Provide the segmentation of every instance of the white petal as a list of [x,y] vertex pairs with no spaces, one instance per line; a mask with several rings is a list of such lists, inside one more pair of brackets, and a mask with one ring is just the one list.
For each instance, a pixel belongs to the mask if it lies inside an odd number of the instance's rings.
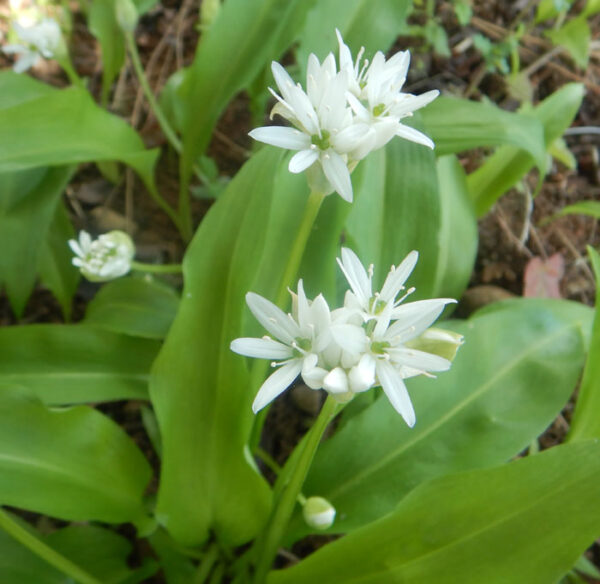
[[302,172],[312,165],[319,157],[318,151],[315,149],[305,149],[298,152],[291,158],[288,167],[289,171],[296,174]]
[[446,371],[450,368],[451,362],[443,357],[422,351],[403,347],[393,348],[387,350],[393,362],[397,365],[405,366],[426,372],[433,371],[437,372]]
[[321,163],[326,177],[335,191],[346,201],[352,202],[353,196],[352,185],[349,172],[346,163],[340,155],[330,149],[321,156]]
[[270,375],[260,388],[252,405],[253,412],[256,413],[268,404],[290,386],[299,374],[303,365],[300,360],[295,360],[277,369],[274,373]]
[[413,142],[426,146],[433,150],[434,144],[432,140],[424,134],[408,126],[399,123],[399,127],[397,131],[396,130],[396,135],[406,139]]
[[289,102],[288,98],[290,93],[290,88],[294,87],[295,85],[292,79],[284,68],[277,62],[273,61],[271,65],[272,74],[279,89],[285,100]]
[[79,244],[76,240],[72,239],[68,240],[68,244],[71,249],[75,255],[81,257],[79,258],[83,258],[85,254],[84,253]]
[[255,293],[250,292],[246,294],[246,301],[252,313],[264,328],[270,333],[278,339],[289,345],[300,335],[300,330],[297,324],[285,313],[275,305],[266,299]]
[[400,375],[391,364],[383,360],[377,360],[376,367],[377,375],[384,391],[390,402],[394,408],[403,418],[409,427],[413,427],[416,421],[414,409],[405,385]]
[[413,250],[406,257],[398,267],[392,268],[387,277],[380,293],[380,298],[386,302],[393,301],[403,287],[406,280],[412,272],[418,260],[418,252]]
[[18,44],[7,44],[0,48],[5,54],[17,54],[28,53],[30,52],[28,48],[22,45]]
[[[447,298],[431,299],[413,302],[402,305],[394,309],[392,319],[397,320],[390,327],[386,333],[386,337],[393,345],[397,342],[404,342],[417,336],[430,326],[437,319],[444,309],[447,304],[456,302],[456,300]],[[394,340],[397,335],[399,338]]]
[[360,122],[351,125],[345,128],[332,138],[332,143],[336,151],[342,153],[348,153],[360,147],[363,140],[373,131],[370,125]]
[[239,338],[231,341],[230,348],[233,352],[250,357],[269,359],[286,359],[292,357],[293,352],[290,347],[272,339],[246,338]]
[[327,370],[317,366],[318,360],[318,356],[315,354],[309,354],[304,358],[302,366],[301,375],[303,380],[308,387],[315,390],[323,388],[323,381],[328,372]]
[[17,73],[22,73],[35,65],[40,59],[39,55],[35,52],[26,52],[28,53],[23,53],[21,57],[14,63],[13,67],[13,71]]
[[298,281],[296,303],[297,301],[297,308],[298,322],[302,334],[308,336],[306,333],[310,325],[309,311],[310,309],[309,304],[304,291],[302,278]]
[[355,253],[350,248],[342,248],[341,253],[342,258],[337,260],[352,290],[358,299],[363,309],[366,309],[368,302],[372,295],[371,279],[368,275],[364,267]]
[[432,90],[418,96],[408,95],[391,108],[390,113],[395,116],[403,117],[427,105],[439,96],[439,90]]
[[369,354],[365,354],[361,358],[358,364],[351,369],[349,374],[350,390],[355,393],[365,391],[371,388],[375,382],[375,374],[376,360]]
[[323,388],[327,391],[334,394],[342,394],[348,392],[348,381],[347,376],[343,369],[338,367],[328,373],[323,380]]
[[355,354],[364,352],[367,347],[367,339],[365,331],[362,327],[349,324],[338,324],[330,326],[330,330],[332,335],[336,343],[345,351]]
[[268,126],[256,128],[248,133],[255,140],[278,147],[293,150],[303,150],[309,148],[311,144],[310,137],[297,129],[281,126]]

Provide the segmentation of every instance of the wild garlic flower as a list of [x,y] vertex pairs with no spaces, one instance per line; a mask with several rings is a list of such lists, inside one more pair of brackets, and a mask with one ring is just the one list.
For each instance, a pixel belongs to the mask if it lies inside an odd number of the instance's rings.
[[279,63],[272,62],[272,72],[281,96],[270,89],[278,102],[271,111],[271,118],[278,113],[295,127],[269,126],[253,129],[249,135],[258,141],[298,152],[290,159],[289,170],[294,173],[306,172],[311,189],[328,194],[335,191],[350,203],[353,197],[350,175],[359,161],[372,151],[382,147],[396,135],[433,148],[433,143],[427,136],[401,123],[401,119],[433,100],[440,93],[433,90],[419,97],[400,92],[405,81],[410,59],[409,52],[399,53],[387,60],[381,51],[376,54],[370,66],[366,60],[359,70],[363,48],[354,64],[349,48],[344,44],[340,33],[336,30],[340,47],[339,72],[332,52],[321,63],[313,53],[309,56],[307,68],[306,92],[295,83]]
[[336,510],[328,500],[322,497],[312,496],[307,499],[303,504],[303,510],[302,508],[303,517],[308,526],[318,530],[325,530],[332,526],[334,522],[336,514]]
[[21,43],[5,45],[2,49],[5,54],[16,54],[18,58],[13,66],[13,70],[18,73],[21,73],[33,66],[42,58],[50,59],[56,56],[60,52],[64,51],[64,42],[59,25],[53,18],[45,18],[38,23],[27,26],[23,25],[18,22],[13,22],[13,27]]
[[311,389],[324,389],[341,402],[351,400],[355,394],[380,386],[393,406],[411,428],[415,422],[415,415],[411,400],[403,380],[418,375],[426,375],[447,370],[462,339],[459,335],[440,331],[433,335],[428,333],[429,328],[453,299],[444,298],[402,303],[414,289],[397,298],[416,263],[418,254],[412,251],[398,267],[392,267],[380,292],[372,293],[373,267],[367,272],[356,255],[345,247],[339,264],[351,288],[346,294],[343,306],[331,312],[322,294],[311,302],[306,298],[301,280],[298,285],[298,295],[294,295],[292,314],[286,314],[270,302],[256,294],[247,293],[247,303],[255,317],[278,341],[269,337],[236,339],[231,344],[232,350],[245,356],[279,360],[271,365],[278,368],[261,386],[252,407],[255,413],[284,391],[299,375]]
[[83,276],[93,282],[99,282],[111,280],[127,274],[131,268],[131,263],[135,254],[135,246],[129,235],[122,231],[114,230],[99,236],[96,240],[92,240],[90,234],[85,231],[80,231],[78,240],[70,239],[68,243],[75,256],[72,260],[73,265],[79,268]]
[[377,51],[371,63],[364,59],[362,66],[360,62],[365,48],[360,50],[355,62],[353,63],[350,50],[344,42],[340,32],[336,29],[339,47],[340,70],[347,72],[350,79],[347,99],[355,115],[355,123],[361,123],[369,126],[369,132],[363,139],[361,145],[350,154],[357,160],[364,158],[369,152],[379,149],[396,136],[433,148],[434,144],[431,139],[424,134],[399,122],[403,118],[412,116],[413,112],[427,105],[439,95],[439,91],[433,90],[419,96],[400,92],[406,80],[410,59],[410,51],[396,53],[387,61],[382,51]]

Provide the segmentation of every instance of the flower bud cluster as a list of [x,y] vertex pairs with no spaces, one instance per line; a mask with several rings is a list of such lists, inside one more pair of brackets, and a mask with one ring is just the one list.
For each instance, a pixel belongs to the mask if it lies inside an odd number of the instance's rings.
[[272,335],[261,338],[238,338],[231,343],[232,351],[246,356],[273,360],[274,371],[261,386],[252,406],[255,413],[264,407],[292,384],[299,374],[307,386],[315,390],[324,389],[341,402],[350,400],[356,394],[381,386],[392,405],[412,428],[415,422],[415,413],[403,379],[447,370],[462,337],[449,333],[428,335],[428,329],[453,299],[445,298],[403,302],[415,289],[406,290],[404,284],[416,265],[418,254],[413,250],[399,266],[392,266],[380,292],[372,292],[373,266],[366,270],[356,255],[349,248],[343,248],[338,262],[350,288],[346,293],[342,307],[331,311],[322,293],[311,301],[305,295],[302,279],[298,283],[297,294],[293,294],[292,314],[287,314],[265,298],[251,292],[245,297],[250,310],[264,328]]
[[351,203],[353,196],[350,173],[359,161],[372,151],[381,148],[396,135],[433,149],[433,142],[422,133],[401,123],[402,119],[429,103],[440,94],[436,89],[419,96],[401,92],[410,62],[410,52],[398,52],[387,60],[382,52],[378,51],[371,62],[367,60],[361,61],[364,49],[360,51],[355,63],[340,33],[336,30],[339,46],[339,71],[334,56],[331,52],[321,64],[314,54],[309,55],[307,70],[306,91],[295,83],[280,64],[272,62],[272,70],[280,95],[271,90],[278,102],[271,111],[271,117],[278,113],[295,127],[270,126],[257,128],[249,133],[255,139],[275,146],[298,151],[290,160],[289,170],[295,174],[308,169],[308,178],[312,189],[328,194],[335,191]]
[[92,240],[90,234],[85,231],[80,232],[78,240],[69,240],[68,244],[75,255],[72,262],[89,281],[98,282],[111,280],[127,274],[130,270],[135,251],[134,243],[125,232],[114,230],[99,236],[96,240]]

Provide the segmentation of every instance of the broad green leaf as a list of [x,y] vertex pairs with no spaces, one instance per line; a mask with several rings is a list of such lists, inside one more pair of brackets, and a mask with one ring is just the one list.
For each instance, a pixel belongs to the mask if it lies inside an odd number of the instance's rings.
[[419,250],[419,262],[408,283],[417,289],[415,297],[460,296],[469,279],[476,252],[477,236],[475,219],[465,188],[463,171],[453,157],[441,158],[436,168],[435,156],[429,149],[397,138],[381,150],[370,155],[356,170],[371,176],[357,192],[346,224],[347,244],[354,249],[366,265],[373,263],[376,269],[375,275],[381,284],[392,264],[397,265],[412,249]]
[[543,127],[539,120],[530,115],[505,111],[489,103],[474,102],[463,99],[441,96],[422,110],[421,114],[427,135],[435,142],[435,155],[440,156],[445,154],[456,153],[483,146],[496,146],[508,144],[524,149],[535,159],[538,166],[543,166],[545,162],[546,150]]
[[593,217],[599,220],[600,216],[600,202],[596,201],[581,201],[579,202],[565,207],[550,217],[542,221],[542,224],[545,224],[557,218],[558,217],[573,214],[581,214]]
[[338,44],[335,33],[337,27],[342,34],[345,42],[350,48],[355,58],[360,48],[365,47],[365,56],[371,60],[376,51],[387,52],[400,34],[407,31],[406,19],[412,7],[412,2],[405,0],[319,0],[308,14],[304,27],[300,36],[300,42],[297,51],[297,62],[301,71],[302,82],[304,85],[307,60],[310,53],[316,54],[322,61],[329,52],[338,53]]
[[275,300],[307,199],[307,189],[304,177],[291,175],[282,163],[281,151],[265,147],[247,163],[231,182],[203,220],[184,258],[184,287],[178,313],[152,371],[150,393],[161,431],[164,464],[159,493],[157,516],[175,539],[187,545],[199,545],[214,530],[222,540],[239,544],[251,538],[263,524],[269,511],[270,497],[268,486],[243,456],[254,416],[250,406],[257,387],[251,383],[245,359],[229,351],[230,341],[258,325],[250,322],[249,312],[245,305],[245,294],[251,290]]
[[562,12],[568,11],[573,1],[574,0],[540,0],[537,8],[535,22],[538,23],[548,19],[555,18]]
[[63,314],[68,321],[70,319],[72,299],[77,289],[80,279],[80,272],[72,264],[73,254],[66,243],[70,239],[75,238],[75,233],[65,207],[59,204],[56,209],[53,219],[48,231],[39,262],[38,269],[42,284],[48,288],[58,300],[61,306]]
[[85,323],[115,332],[129,335],[154,339],[163,339],[166,335],[176,313],[179,301],[178,295],[173,288],[157,280],[147,277],[134,276],[119,279],[104,285],[89,304],[86,311]]
[[587,0],[582,14],[588,17],[600,12],[600,0]]
[[[338,510],[338,518],[331,532],[344,532],[357,528],[391,511],[399,499],[418,484],[430,478],[459,470],[488,466],[506,461],[528,446],[546,427],[560,411],[573,391],[583,360],[582,338],[579,329],[580,315],[575,320],[568,306],[564,316],[557,304],[554,311],[530,303],[470,319],[443,323],[445,328],[464,334],[465,340],[448,372],[440,374],[437,379],[417,378],[406,381],[417,416],[416,427],[409,429],[382,395],[372,406],[349,420],[337,434],[320,447],[303,490],[305,496],[318,495],[327,498]],[[301,522],[297,519],[294,527],[299,528]]]
[[0,383],[24,385],[46,404],[63,404],[108,401],[126,399],[147,399],[147,387],[150,368],[160,346],[154,341],[130,337],[84,325],[43,325],[34,325],[5,327],[0,329]]
[[[132,571],[129,567],[127,561],[132,549],[130,542],[122,536],[103,528],[90,525],[78,525],[59,529],[46,536],[37,532],[30,526],[15,516],[12,518],[43,542],[93,576],[108,584],[132,584],[143,581],[158,570],[156,564]],[[68,581],[66,575],[47,563],[27,548],[13,539],[5,531],[0,531],[0,580],[5,584],[64,584]]]
[[586,20],[585,16],[581,16],[570,20],[559,29],[547,31],[546,34],[552,41],[555,45],[559,45],[565,48],[573,59],[578,67],[582,69],[586,68],[588,63],[590,50],[591,34],[590,28]]
[[65,89],[40,90],[38,98],[32,98],[31,80],[11,72],[1,72],[0,77],[0,95],[10,90],[18,95],[22,86],[25,93],[23,101],[9,100],[9,104],[0,101],[0,124],[3,130],[0,136],[0,172],[23,170],[35,167],[73,164],[91,161],[116,160],[126,163],[136,170],[148,188],[153,188],[153,169],[159,150],[146,150],[139,135],[121,119],[104,111],[96,105],[87,91],[76,86]]
[[569,440],[580,440],[588,438],[600,438],[600,365],[598,358],[600,346],[600,256],[594,249],[588,246],[588,252],[594,272],[596,281],[596,303],[595,314],[593,322],[591,342],[578,396],[575,412],[570,426]]
[[509,583],[545,584],[555,582],[569,570],[579,556],[600,534],[600,508],[597,504],[598,484],[600,480],[600,445],[596,440],[566,445],[498,467],[450,475],[425,483],[412,492],[387,516],[337,541],[330,543],[291,568],[271,573],[267,584],[307,584],[315,582],[342,582],[346,584],[387,584],[394,582],[413,584],[440,582],[447,584],[504,584]]
[[249,85],[270,62],[280,56],[294,40],[302,26],[307,11],[316,0],[228,0],[222,6],[215,21],[203,35],[198,45],[194,61],[189,70],[189,78],[182,84],[181,95],[185,101],[184,150],[183,162],[184,178],[190,176],[193,164],[207,147],[217,120],[234,95]]
[[[478,216],[484,215],[499,198],[527,174],[534,165],[533,159],[524,151],[516,147],[508,146],[502,146],[478,169],[468,176],[468,185]],[[568,84],[547,98],[529,112],[543,124],[546,149],[550,147],[556,138],[560,137],[573,120],[578,110],[584,95],[584,87],[580,84]]]
[[0,248],[4,250],[0,257],[0,288],[5,287],[9,299],[16,314],[20,316],[34,287],[40,261],[44,255],[43,249],[47,244],[47,237],[61,196],[73,173],[73,169],[68,167],[39,168],[16,172],[5,172],[0,175]]
[[33,394],[21,387],[11,384],[0,387],[0,501],[4,504],[68,520],[97,520],[112,523],[144,520],[145,512],[142,497],[151,475],[151,467],[133,442],[118,425],[99,412],[87,406],[78,406],[66,409],[48,409]]

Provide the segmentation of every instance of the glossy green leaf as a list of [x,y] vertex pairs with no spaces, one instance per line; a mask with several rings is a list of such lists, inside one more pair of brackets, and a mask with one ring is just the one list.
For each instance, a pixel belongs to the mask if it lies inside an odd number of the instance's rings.
[[73,172],[69,167],[58,167],[53,169],[39,168],[16,172],[5,172],[0,175],[0,246],[4,251],[0,256],[0,288],[4,286],[14,311],[20,316],[34,287],[40,261],[44,256],[43,249],[47,244],[47,237],[61,196]]
[[[132,584],[143,581],[159,569],[156,564],[135,570],[129,568],[127,561],[133,547],[124,537],[101,527],[89,525],[71,526],[57,530],[46,536],[36,532],[33,528],[15,516],[13,519],[21,524],[43,542],[93,576],[108,584]],[[24,546],[13,539],[5,531],[0,531],[0,579],[3,584],[64,584],[68,581],[66,576],[40,558]]]
[[464,173],[454,157],[445,157],[436,162],[434,154],[425,147],[397,139],[389,143],[386,148],[370,155],[356,170],[370,177],[357,192],[346,226],[348,245],[353,248],[366,265],[373,263],[376,269],[375,277],[382,282],[392,264],[397,265],[413,248],[419,251],[419,262],[408,283],[417,289],[415,297],[436,297],[441,296],[460,297],[469,279],[476,254],[477,233],[474,215],[465,187]]
[[142,497],[151,475],[150,466],[133,442],[119,426],[101,413],[87,406],[78,406],[66,409],[48,409],[29,391],[15,385],[1,385],[0,390],[0,500],[3,504],[41,513],[67,520],[98,520],[111,523],[143,520],[145,513]]
[[543,127],[539,120],[530,115],[505,111],[492,104],[441,96],[422,110],[421,114],[427,135],[435,142],[435,152],[437,156],[463,151],[484,146],[499,146],[505,144],[516,146],[528,152],[535,159],[538,166],[542,167],[545,162],[546,150]]
[[[502,146],[478,169],[468,176],[468,185],[478,216],[484,215],[499,198],[527,174],[534,165],[533,159],[524,151],[516,147],[508,146]],[[556,138],[560,137],[573,120],[580,106],[584,93],[584,87],[580,84],[567,84],[530,111],[530,115],[534,116],[543,124],[546,149],[550,147]]]
[[[416,412],[417,422],[413,430],[407,427],[382,395],[372,406],[349,420],[339,432],[322,446],[318,452],[303,490],[305,496],[318,495],[327,498],[339,512],[332,532],[343,532],[359,527],[390,512],[400,498],[422,481],[450,472],[496,464],[507,460],[528,446],[558,414],[572,392],[583,364],[583,349],[579,323],[589,311],[583,311],[575,318],[569,306],[563,314],[558,303],[553,310],[531,303],[473,317],[467,322],[453,321],[442,324],[445,328],[464,334],[465,340],[448,372],[440,374],[437,379],[417,378],[406,381]],[[295,525],[298,529],[302,522],[297,518]]]
[[547,219],[542,222],[542,224],[548,223],[558,217],[573,214],[581,214],[600,219],[600,201],[589,201],[582,201],[565,207]]
[[203,35],[197,49],[194,61],[189,70],[189,78],[182,86],[181,93],[186,109],[185,122],[183,129],[185,150],[183,160],[184,176],[189,176],[194,163],[207,147],[217,120],[234,95],[249,85],[262,70],[281,55],[295,39],[304,21],[306,13],[315,0],[228,0],[222,6],[215,21]]
[[498,467],[450,475],[425,483],[410,493],[389,515],[337,541],[330,543],[291,568],[271,573],[267,584],[308,584],[314,582],[342,582],[346,584],[387,584],[394,582],[413,584],[440,582],[447,584],[505,584],[509,582],[525,582],[529,584],[546,584],[556,581],[569,570],[579,556],[600,534],[600,508],[597,504],[598,484],[600,480],[600,445],[596,440],[563,446]]
[[125,336],[83,325],[43,325],[33,325],[5,327],[0,330],[0,383],[25,386],[47,404],[61,404],[108,401],[124,399],[147,399],[147,386],[150,367],[159,349],[159,344],[153,341]]
[[551,30],[546,33],[555,45],[561,46],[565,48],[573,59],[578,67],[584,69],[587,67],[589,57],[591,37],[591,31],[584,15],[567,21],[559,30]]
[[588,252],[594,272],[596,281],[596,307],[592,330],[591,342],[578,396],[575,412],[570,426],[569,440],[580,440],[588,438],[600,438],[600,365],[598,358],[600,350],[600,255],[592,248],[588,246]]
[[150,277],[135,276],[119,279],[104,285],[89,304],[86,311],[85,323],[115,332],[129,335],[154,339],[164,339],[177,311],[179,300],[178,295],[172,287]]
[[314,6],[307,16],[305,25],[300,35],[300,41],[297,51],[297,61],[301,71],[302,82],[304,86],[307,60],[310,53],[315,53],[320,59],[324,59],[330,51],[338,55],[338,44],[335,33],[337,27],[342,34],[345,42],[350,48],[354,57],[364,45],[367,58],[371,59],[377,50],[387,52],[400,34],[407,31],[406,20],[413,3],[407,0],[320,0]]
[[[153,186],[153,169],[159,150],[146,150],[139,135],[121,119],[99,108],[86,90],[76,87],[65,89],[38,90],[31,86],[31,80],[24,81],[28,77],[9,72],[1,72],[0,77],[0,94],[10,90],[13,94],[12,100],[0,101],[0,124],[3,130],[0,136],[0,172],[22,170],[35,167],[73,164],[90,161],[117,160],[126,163],[136,170],[147,186]],[[19,100],[13,96],[23,93],[23,99]]]
[[292,244],[299,226],[308,194],[304,177],[289,173],[279,150],[265,147],[244,166],[206,215],[184,258],[184,288],[178,313],[152,371],[150,392],[162,435],[164,464],[159,493],[157,516],[174,538],[187,545],[198,545],[206,539],[210,529],[214,529],[220,538],[231,543],[242,543],[256,534],[269,513],[270,497],[268,486],[243,456],[254,416],[250,407],[257,386],[252,385],[245,359],[229,351],[230,341],[257,326],[245,305],[244,295],[251,290],[275,299]]
[[63,314],[68,321],[70,317],[72,299],[77,289],[80,279],[80,272],[72,264],[73,254],[66,242],[70,239],[75,238],[75,232],[65,207],[59,204],[56,209],[55,213],[46,236],[46,240],[42,248],[38,269],[42,284],[49,289],[58,300],[61,306]]

